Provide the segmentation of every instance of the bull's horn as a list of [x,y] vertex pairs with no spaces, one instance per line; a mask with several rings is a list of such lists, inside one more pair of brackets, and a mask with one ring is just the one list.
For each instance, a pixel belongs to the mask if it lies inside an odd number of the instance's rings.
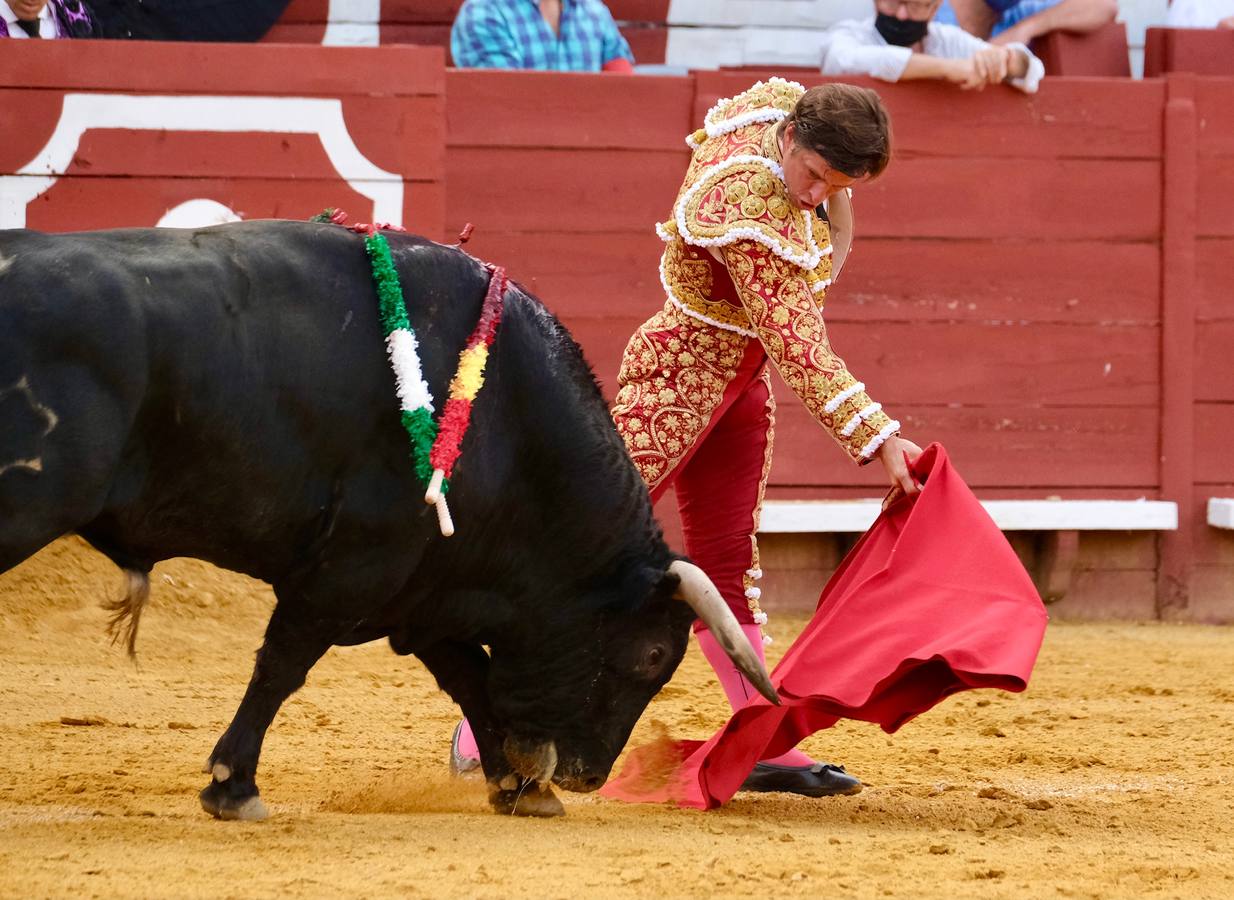
[[763,665],[743,633],[735,617],[711,580],[699,567],[683,560],[676,560],[669,565],[669,572],[676,574],[681,582],[677,598],[689,604],[699,618],[706,624],[729,657],[764,697],[776,706],[780,705],[780,700]]

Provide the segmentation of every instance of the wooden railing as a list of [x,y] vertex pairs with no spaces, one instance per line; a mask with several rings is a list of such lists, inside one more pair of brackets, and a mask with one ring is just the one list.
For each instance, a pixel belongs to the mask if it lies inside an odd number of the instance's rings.
[[[1209,499],[1234,496],[1234,79],[1182,76],[1153,80],[1048,78],[1036,97],[1005,89],[968,95],[939,85],[877,85],[895,121],[896,157],[886,176],[856,191],[857,243],[844,275],[827,296],[827,322],[836,349],[915,440],[940,440],[983,500],[1159,500],[1178,504],[1178,531],[1080,538],[1069,609],[1204,619],[1234,619],[1234,531],[1208,525]],[[217,221],[228,216],[305,218],[326,206],[343,206],[359,220],[383,219],[450,241],[466,221],[478,229],[468,249],[504,265],[568,322],[611,396],[621,350],[634,327],[662,304],[653,224],[667,216],[688,156],[683,139],[717,98],[747,87],[755,73],[709,72],[679,78],[447,71],[441,49],[13,42],[0,89],[0,222],[50,230]],[[771,500],[854,499],[878,494],[880,473],[853,467],[782,388]]]

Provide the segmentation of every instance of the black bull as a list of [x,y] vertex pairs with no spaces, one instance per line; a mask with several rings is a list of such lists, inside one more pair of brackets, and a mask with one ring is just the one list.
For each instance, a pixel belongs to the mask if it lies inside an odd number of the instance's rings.
[[[227,818],[261,818],[255,774],[263,738],[279,708],[329,647],[386,638],[397,654],[415,654],[469,717],[476,734],[493,805],[499,810],[549,815],[561,810],[548,782],[584,792],[602,784],[642,710],[681,662],[695,610],[678,600],[693,578],[664,543],[641,479],[627,457],[594,379],[564,327],[536,300],[512,286],[449,496],[459,535],[443,539],[409,461],[362,237],[334,225],[257,221],[192,231],[137,229],[54,236],[25,231],[0,232],[0,573],[62,535],[76,532],[128,573],[130,591],[115,607],[132,643],[154,563],[174,556],[194,557],[268,581],[278,598],[244,698],[205,766],[213,777],[201,796],[206,810]],[[489,273],[466,253],[414,237],[390,234],[391,244],[432,395],[444,399],[458,355],[478,317]]]

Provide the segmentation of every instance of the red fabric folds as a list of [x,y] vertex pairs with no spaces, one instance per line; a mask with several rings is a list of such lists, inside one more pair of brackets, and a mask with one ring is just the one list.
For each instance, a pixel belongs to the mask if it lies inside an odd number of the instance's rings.
[[771,675],[784,704],[776,708],[757,695],[708,741],[657,742],[632,751],[621,774],[600,791],[605,796],[635,802],[669,802],[705,810],[725,803],[737,790],[758,760],[783,753],[806,737],[845,718],[874,722],[890,733],[955,692],[975,688],[1024,691],[1043,638],[1047,617],[1036,589],[1008,542],[950,463],[942,446],[932,443],[912,467],[924,490],[884,511],[841,564],[824,589],[814,616]]

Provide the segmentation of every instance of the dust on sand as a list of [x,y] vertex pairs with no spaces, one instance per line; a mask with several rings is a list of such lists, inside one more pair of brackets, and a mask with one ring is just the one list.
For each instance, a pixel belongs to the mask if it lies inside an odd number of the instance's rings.
[[[568,817],[550,821],[500,818],[488,812],[481,785],[447,778],[445,752],[457,712],[416,660],[396,657],[380,644],[331,651],[279,715],[267,739],[258,780],[273,817],[265,823],[221,823],[199,810],[200,768],[240,700],[273,598],[264,585],[187,560],[158,566],[134,665],[105,641],[102,601],[120,593],[122,577],[110,564],[70,538],[0,579],[0,895],[18,897],[550,897],[599,896],[1054,897],[1234,897],[1234,632],[1212,626],[1052,624],[1033,683],[1024,696],[982,691],[952,698],[891,737],[864,723],[843,723],[804,745],[821,759],[845,763],[868,784],[861,795],[821,800],[741,793],[724,809],[707,813],[563,794]],[[693,648],[676,677],[649,709],[632,737],[636,745],[664,735],[705,738],[726,718],[721,692]],[[803,622],[776,620],[774,650],[783,650]]]

